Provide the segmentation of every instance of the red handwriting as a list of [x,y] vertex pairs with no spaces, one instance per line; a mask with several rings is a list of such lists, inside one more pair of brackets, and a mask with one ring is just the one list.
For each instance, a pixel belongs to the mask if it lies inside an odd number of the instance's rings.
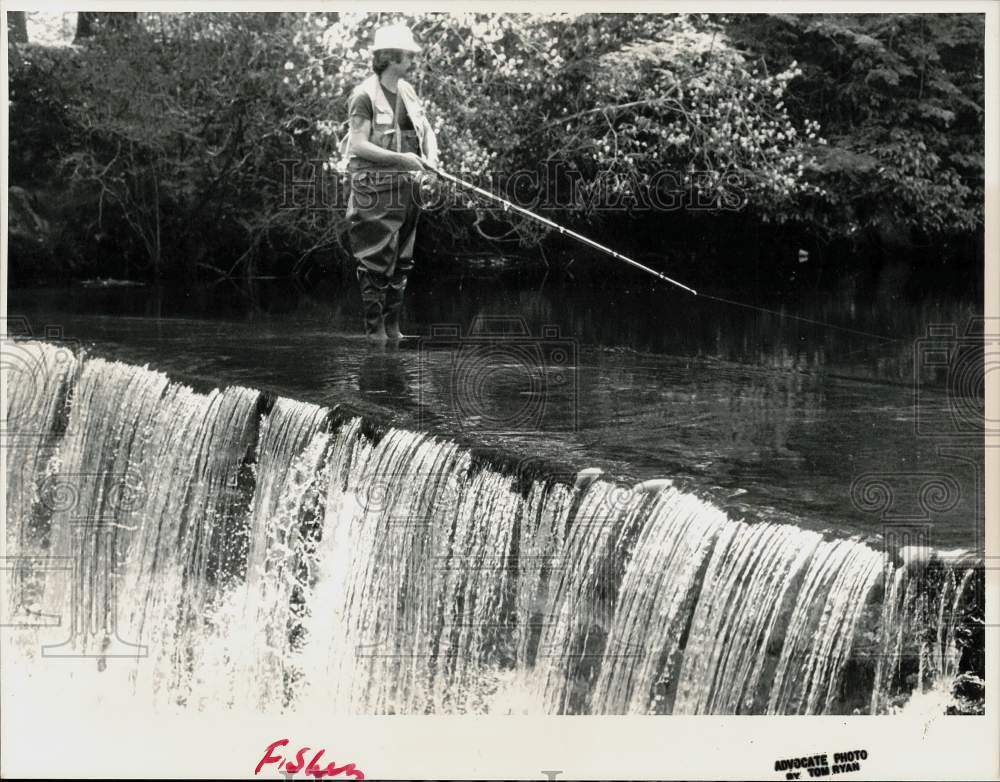
[[352,777],[359,780],[365,780],[365,774],[352,763],[339,767],[334,763],[329,763],[322,769],[319,764],[320,760],[325,753],[325,749],[318,749],[307,765],[305,758],[310,751],[310,747],[302,747],[296,753],[294,759],[286,761],[283,755],[272,753],[276,748],[286,746],[290,743],[288,738],[276,740],[270,744],[255,769],[255,777],[267,764],[276,764],[278,773],[295,774],[303,770],[306,775],[319,779],[340,774]]

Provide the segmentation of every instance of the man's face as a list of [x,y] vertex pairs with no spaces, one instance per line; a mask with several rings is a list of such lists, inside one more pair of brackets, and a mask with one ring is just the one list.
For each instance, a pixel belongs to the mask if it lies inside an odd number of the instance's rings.
[[408,73],[411,69],[415,59],[415,55],[413,53],[404,51],[400,53],[400,58],[396,65],[401,75]]

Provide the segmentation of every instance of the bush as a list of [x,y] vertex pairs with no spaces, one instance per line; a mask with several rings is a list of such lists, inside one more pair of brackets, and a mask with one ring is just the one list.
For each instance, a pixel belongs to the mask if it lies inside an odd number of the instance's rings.
[[[982,225],[982,15],[848,15],[518,14],[142,13],[110,25],[96,19],[79,45],[58,50],[17,43],[11,50],[11,182],[47,188],[67,211],[63,224],[78,234],[81,251],[125,256],[127,274],[293,273],[317,256],[343,257],[344,208],[334,176],[350,90],[370,72],[369,49],[375,27],[396,20],[410,23],[425,48],[413,78],[439,135],[445,168],[471,178],[534,171],[534,184],[516,193],[512,181],[490,180],[508,196],[545,200],[551,217],[593,229],[614,230],[638,208],[695,202],[710,214],[738,211],[744,222],[802,225],[825,239],[893,229],[932,236],[973,233]],[[445,208],[425,222],[458,246],[485,232],[481,213]],[[288,178],[308,178],[311,171],[326,184],[325,199],[289,198]],[[536,224],[501,215],[506,237],[535,245],[545,233]],[[679,224],[696,213],[678,211]]]
[[22,176],[37,165],[33,155],[46,155],[45,166],[69,191],[91,205],[89,232],[130,237],[134,247],[131,259],[142,273],[154,276],[177,271],[194,278],[199,268],[218,273],[257,269],[265,259],[269,270],[287,271],[304,254],[337,248],[340,225],[337,215],[325,210],[281,208],[285,173],[291,165],[326,156],[325,139],[305,132],[324,108],[317,92],[296,88],[282,77],[294,31],[282,14],[165,14],[145,16],[140,26],[101,32],[77,48],[29,51],[13,72],[13,112],[19,119],[13,144]]

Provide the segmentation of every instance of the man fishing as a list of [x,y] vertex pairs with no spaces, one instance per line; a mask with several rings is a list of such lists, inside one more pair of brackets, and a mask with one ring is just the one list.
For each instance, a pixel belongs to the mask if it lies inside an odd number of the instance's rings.
[[372,68],[374,72],[352,91],[349,102],[348,172],[351,185],[348,212],[350,246],[356,261],[364,311],[365,333],[374,341],[401,340],[400,313],[409,270],[413,267],[413,255],[419,211],[418,199],[419,175],[424,169],[423,158],[432,166],[437,167],[437,141],[414,89],[403,77],[410,71],[419,48],[409,27],[391,24],[375,31]]

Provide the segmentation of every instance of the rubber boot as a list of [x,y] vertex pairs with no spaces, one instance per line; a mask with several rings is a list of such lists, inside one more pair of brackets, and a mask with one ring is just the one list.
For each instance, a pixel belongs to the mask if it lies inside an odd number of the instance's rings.
[[398,287],[390,285],[386,290],[385,300],[383,312],[384,329],[389,340],[397,341],[411,337],[400,332],[400,317],[405,283]]
[[386,342],[386,335],[383,320],[386,292],[384,287],[379,287],[373,277],[371,272],[363,267],[359,266],[357,273],[361,295],[364,318],[364,328],[366,336],[375,341]]
[[371,340],[378,342],[384,342],[388,339],[384,323],[383,302],[381,297],[371,296],[367,296],[363,299],[365,335]]

